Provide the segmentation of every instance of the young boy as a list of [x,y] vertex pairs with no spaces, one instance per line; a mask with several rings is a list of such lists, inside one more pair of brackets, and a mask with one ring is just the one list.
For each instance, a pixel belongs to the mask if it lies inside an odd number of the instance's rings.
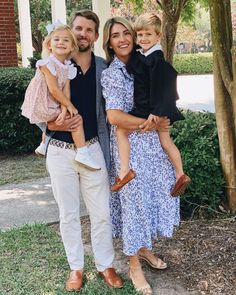
[[[137,35],[137,44],[141,47],[132,57],[128,66],[129,70],[134,74],[134,109],[129,113],[138,117],[146,118],[150,121],[157,122],[162,117],[168,117],[172,125],[176,121],[184,119],[184,118],[176,106],[176,101],[178,97],[176,81],[177,79],[177,73],[173,67],[165,61],[163,53],[161,49],[160,41],[161,37],[161,20],[154,13],[147,13],[138,17],[134,25],[134,29]],[[171,193],[172,196],[177,196],[183,194],[187,186],[191,180],[184,172],[180,152],[172,140],[169,132],[158,132],[161,144],[163,148],[166,152],[176,171],[176,183]],[[117,137],[120,159],[120,174],[115,183],[112,187],[112,191],[117,191],[135,177],[135,172],[129,166],[130,147],[128,137],[129,132],[125,129],[117,128]]]

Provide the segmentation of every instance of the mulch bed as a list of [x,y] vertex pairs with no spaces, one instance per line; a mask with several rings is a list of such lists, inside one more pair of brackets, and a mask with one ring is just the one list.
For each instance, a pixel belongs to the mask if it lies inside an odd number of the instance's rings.
[[[198,291],[202,294],[227,295],[236,295],[236,217],[226,219],[204,220],[182,221],[180,226],[172,239],[161,238],[154,245],[154,251],[168,263],[167,275],[175,280],[181,281],[184,287],[190,291]],[[83,218],[82,223],[84,242],[90,244],[90,227],[88,218]],[[116,253],[124,260],[122,252],[122,244],[119,239],[114,242]]]
[[155,251],[162,254],[168,263],[169,267],[168,271],[171,276],[181,279],[186,288],[190,290],[198,290],[201,294],[228,295],[236,295],[236,217],[227,219],[205,220],[183,221],[172,239],[162,239],[155,244]]

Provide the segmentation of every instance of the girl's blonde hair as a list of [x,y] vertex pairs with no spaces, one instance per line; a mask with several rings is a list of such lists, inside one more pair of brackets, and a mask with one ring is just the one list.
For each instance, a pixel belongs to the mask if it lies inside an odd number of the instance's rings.
[[49,56],[51,52],[49,48],[49,44],[54,34],[58,31],[67,31],[68,35],[69,35],[72,42],[72,47],[73,45],[74,49],[66,58],[68,59],[72,57],[74,51],[77,50],[77,40],[75,36],[71,30],[69,26],[65,25],[62,25],[55,28],[55,29],[46,36],[43,42],[42,58],[45,58]]
[[110,48],[110,44],[111,30],[115,23],[116,24],[120,24],[127,28],[131,35],[132,35],[134,42],[135,40],[135,33],[129,21],[124,18],[120,17],[113,17],[109,19],[108,19],[105,24],[104,26],[103,33],[103,48],[105,52],[106,58],[106,60],[109,64],[114,58],[114,52],[112,48]]
[[161,33],[161,21],[159,17],[156,14],[152,13],[146,13],[141,15],[140,15],[136,20],[134,24],[134,28],[135,32],[137,32],[141,30],[145,30],[149,25],[154,26],[156,33]]

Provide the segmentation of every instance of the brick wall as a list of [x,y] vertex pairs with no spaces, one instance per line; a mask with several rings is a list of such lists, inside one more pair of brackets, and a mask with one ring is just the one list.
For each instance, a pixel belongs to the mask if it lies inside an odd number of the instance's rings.
[[16,39],[15,19],[14,12],[14,0],[0,0],[0,67],[4,67],[17,66],[17,60]]

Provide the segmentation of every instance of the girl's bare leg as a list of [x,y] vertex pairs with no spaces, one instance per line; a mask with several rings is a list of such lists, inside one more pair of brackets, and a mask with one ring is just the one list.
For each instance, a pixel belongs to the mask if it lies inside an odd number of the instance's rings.
[[129,256],[129,276],[133,283],[134,287],[140,294],[147,295],[153,294],[152,291],[152,290],[145,277],[140,263],[138,255],[133,255],[135,256]]
[[120,167],[119,178],[122,179],[123,179],[125,175],[129,172],[130,168],[129,166],[130,150],[130,145],[128,137],[129,133],[129,131],[125,129],[117,127],[116,131],[118,147],[120,160]]
[[81,164],[86,168],[90,170],[100,170],[101,168],[99,164],[95,161],[90,153],[89,149],[86,144],[83,126],[82,123],[75,132],[72,132],[72,137],[75,144],[77,148],[77,152],[75,158],[75,160]]
[[167,130],[167,132],[158,132],[161,144],[163,148],[166,152],[175,169],[176,173],[176,181],[184,174],[181,156],[179,150],[175,144],[174,143],[170,136],[170,134]]
[[41,141],[44,145],[45,143],[45,138],[46,136],[44,132],[42,134],[42,141]]
[[75,144],[77,148],[81,148],[86,146],[86,144],[84,130],[82,123],[78,128],[77,131],[73,132],[72,133],[72,137]]

